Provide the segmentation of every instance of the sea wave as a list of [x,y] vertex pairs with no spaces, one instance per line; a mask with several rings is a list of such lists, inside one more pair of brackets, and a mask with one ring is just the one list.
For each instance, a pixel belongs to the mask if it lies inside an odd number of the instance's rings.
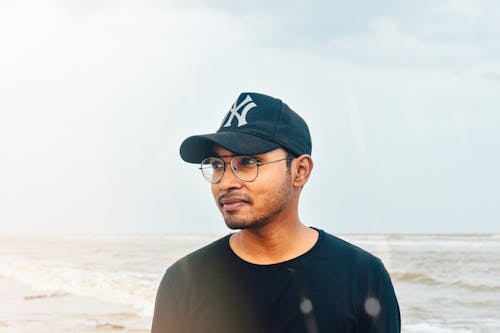
[[[139,237],[113,235],[96,237],[26,238],[0,238],[0,275],[29,284],[35,290],[26,296],[26,303],[41,297],[64,301],[63,295],[68,294],[84,296],[103,301],[121,304],[134,308],[133,313],[148,317],[152,315],[157,288],[165,270],[170,264],[187,253],[210,242],[214,236],[197,235],[179,236],[155,235]],[[350,235],[349,239],[356,244],[367,244],[366,248],[382,259],[392,278],[397,291],[404,320],[404,332],[455,332],[500,332],[500,323],[487,321],[488,318],[495,318],[500,310],[497,300],[500,296],[499,264],[500,244],[497,235],[466,235],[462,236],[446,235]],[[121,321],[114,318],[100,318],[89,323],[89,331],[119,329],[113,326]],[[462,322],[449,322],[456,314]],[[0,321],[0,327],[7,324]]]
[[431,286],[435,286],[440,285],[444,287],[450,287],[463,289],[469,291],[478,292],[495,293],[500,292],[500,285],[496,284],[489,285],[483,284],[476,284],[459,280],[451,281],[437,278],[421,272],[391,272],[391,276],[394,281],[398,282],[408,282]]
[[24,299],[27,300],[43,299],[48,298],[52,298],[63,297],[69,295],[68,293],[64,292],[52,292],[50,293],[36,294],[28,295],[24,296]]
[[362,247],[367,247],[375,249],[379,247],[387,247],[391,249],[395,249],[404,247],[418,250],[425,249],[441,249],[454,251],[466,248],[470,250],[472,249],[481,251],[491,249],[497,251],[500,247],[500,234],[435,234],[424,234],[410,235],[408,234],[364,235],[344,234],[339,236],[346,240]]
[[106,321],[104,322],[93,320],[89,320],[89,322],[85,323],[85,326],[89,329],[108,330],[122,330],[126,329],[126,327],[118,324],[111,323]]
[[32,260],[8,259],[3,258],[0,268],[0,275],[9,278],[28,284],[36,290],[34,294],[26,296],[26,301],[38,298],[49,298],[60,297],[69,294],[84,296],[105,301],[132,306],[143,316],[151,316],[153,311],[154,299],[160,276],[128,271],[105,272],[74,268],[59,264],[45,262],[41,265]]
[[483,319],[475,318],[465,319],[462,317],[457,317],[456,319],[452,319],[446,320],[447,319],[439,320],[433,319],[421,322],[404,322],[402,326],[402,332],[409,333],[498,333],[500,328],[500,320],[495,318]]
[[428,275],[424,273],[418,272],[393,272],[389,275],[396,281],[401,282],[415,282],[420,284],[429,285],[438,285],[442,283],[443,282],[439,280]]
[[494,292],[500,292],[500,285],[494,285],[476,284],[472,284],[461,281],[456,281],[452,283],[451,284],[451,285],[457,287],[471,291],[478,292],[487,292],[485,293]]

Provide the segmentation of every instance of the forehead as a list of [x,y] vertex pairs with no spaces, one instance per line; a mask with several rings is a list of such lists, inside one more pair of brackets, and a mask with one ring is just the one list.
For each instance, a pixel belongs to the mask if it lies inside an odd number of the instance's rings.
[[215,154],[215,155],[220,156],[232,156],[237,155],[231,151],[228,150],[220,146],[216,145],[214,145],[212,149]]

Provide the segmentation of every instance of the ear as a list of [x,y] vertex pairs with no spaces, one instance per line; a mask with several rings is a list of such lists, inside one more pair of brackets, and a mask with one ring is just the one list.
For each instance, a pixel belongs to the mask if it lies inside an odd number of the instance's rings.
[[313,167],[313,161],[310,155],[304,154],[295,158],[291,166],[293,169],[293,178],[294,176],[293,182],[294,186],[299,187],[303,187],[307,181],[312,171]]

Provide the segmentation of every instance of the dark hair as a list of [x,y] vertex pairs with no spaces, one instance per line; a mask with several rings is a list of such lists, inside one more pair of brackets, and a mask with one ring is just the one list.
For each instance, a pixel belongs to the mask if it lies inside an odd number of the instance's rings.
[[288,158],[286,161],[286,165],[288,170],[289,170],[292,162],[293,158],[297,157],[296,155],[287,149],[283,147],[281,148],[284,149],[287,154]]

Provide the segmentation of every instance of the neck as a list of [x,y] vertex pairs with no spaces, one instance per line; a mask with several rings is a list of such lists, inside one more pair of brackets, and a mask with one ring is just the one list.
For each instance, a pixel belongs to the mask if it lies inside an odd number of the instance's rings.
[[318,237],[317,231],[308,227],[301,223],[298,217],[290,222],[281,221],[277,223],[267,224],[258,228],[244,229],[232,235],[230,239],[230,245],[233,251],[242,259],[249,262],[257,264],[272,264],[290,260],[303,254],[312,248],[316,242]]

